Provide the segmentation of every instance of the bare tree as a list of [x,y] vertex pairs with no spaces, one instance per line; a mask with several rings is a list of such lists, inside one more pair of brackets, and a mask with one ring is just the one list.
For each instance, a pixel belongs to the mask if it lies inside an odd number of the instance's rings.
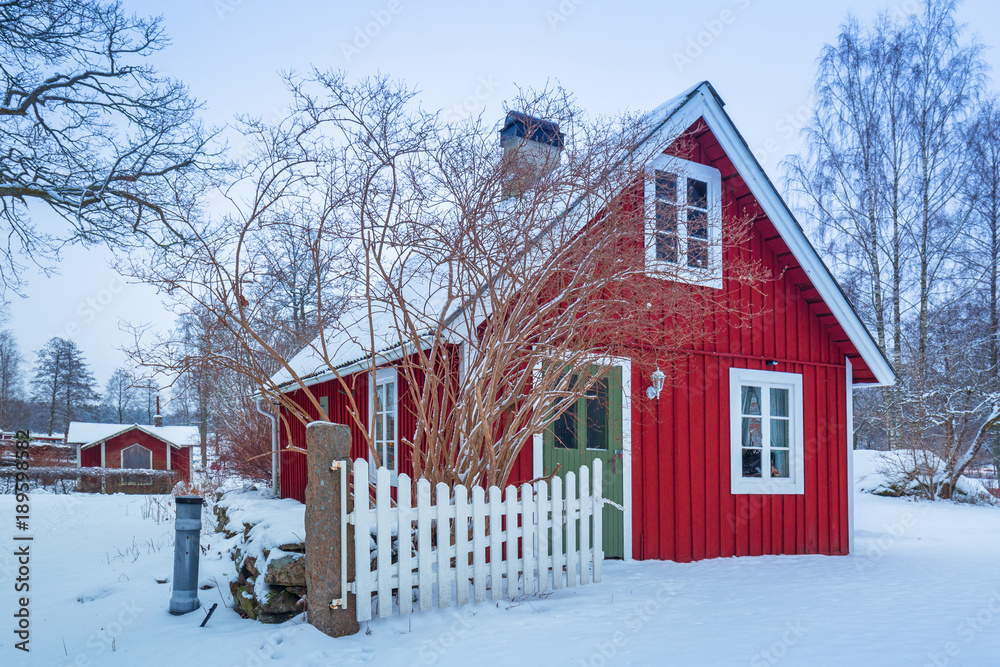
[[901,431],[907,446],[893,451],[899,477],[915,485],[923,496],[929,499],[953,497],[960,478],[969,466],[988,450],[994,432],[1000,424],[1000,396],[988,352],[990,341],[988,326],[983,317],[983,309],[978,303],[951,304],[930,326],[926,351],[928,362],[922,365],[915,362],[919,350],[915,344],[908,348],[904,357],[904,372],[919,374],[919,378],[906,378],[900,396],[902,424]]
[[970,172],[970,156],[964,137],[964,126],[970,119],[982,85],[985,70],[981,44],[962,42],[962,26],[953,18],[958,0],[926,0],[923,14],[910,18],[915,44],[913,64],[914,85],[908,120],[912,129],[914,153],[914,193],[918,207],[916,224],[910,229],[918,263],[918,322],[917,339],[918,363],[925,364],[928,330],[935,306],[955,295],[945,286],[948,273],[956,267],[955,256],[969,212],[960,206],[961,195]]
[[137,407],[136,382],[133,372],[125,368],[117,368],[112,374],[106,385],[104,398],[110,414],[117,422],[123,424],[131,420]]
[[[197,188],[198,179],[209,172],[208,138],[194,117],[198,107],[182,84],[162,77],[148,64],[148,59],[167,44],[159,19],[145,19],[127,15],[119,3],[96,0],[10,0],[0,5],[0,58],[2,62],[3,99],[0,103],[0,134],[4,148],[0,161],[0,216],[8,230],[0,265],[0,280],[5,289],[20,287],[19,270],[25,260],[46,268],[66,241],[128,246],[148,241],[165,247],[184,240],[175,222],[179,213],[191,205],[190,191]],[[51,234],[34,226],[32,216],[41,206],[63,217],[66,229]]]
[[47,411],[47,434],[52,435],[55,430],[65,431],[71,421],[85,416],[92,408],[98,396],[93,388],[94,379],[79,348],[72,340],[53,338],[39,351],[32,383],[35,389],[34,399],[44,405]]
[[[377,448],[355,397],[359,374],[342,370],[353,361],[372,372],[394,350],[403,352],[396,368],[416,410],[417,433],[403,439],[417,475],[436,481],[503,484],[529,435],[543,431],[599,381],[590,368],[609,357],[627,357],[650,372],[659,365],[669,371],[682,349],[705,336],[708,316],[730,315],[736,323],[750,313],[730,312],[726,301],[693,284],[685,266],[656,272],[644,263],[644,232],[652,222],[639,202],[650,159],[675,139],[649,140],[652,118],[586,119],[562,90],[523,96],[512,104],[529,119],[544,118],[558,123],[569,135],[559,160],[535,160],[501,152],[493,125],[476,119],[450,124],[416,107],[411,91],[382,77],[351,84],[343,74],[315,72],[309,77],[290,79],[295,102],[290,118],[274,127],[250,121],[244,131],[258,147],[241,180],[230,188],[231,214],[207,227],[182,264],[169,256],[134,267],[135,272],[169,292],[186,296],[215,317],[231,345],[215,359],[254,381],[264,396],[281,408],[284,421],[311,419],[291,394],[298,389],[321,415],[322,406],[299,371],[305,365],[335,376],[354,425],[366,438],[375,463],[400,452]],[[278,229],[298,228],[306,253],[297,270],[326,275],[309,299],[315,338],[298,337],[294,322],[272,321],[271,263],[260,249]],[[691,265],[697,269],[746,239],[750,219],[732,209]],[[753,287],[768,277],[764,268],[727,254],[729,271]],[[287,341],[302,349],[292,365]]]
[[[928,384],[931,377],[957,388],[965,380],[955,375],[942,376],[928,355],[929,338],[963,305],[972,288],[963,260],[974,241],[970,233],[977,187],[968,126],[977,113],[975,101],[981,94],[985,68],[979,43],[965,36],[955,17],[955,0],[924,0],[918,12],[902,21],[883,13],[870,28],[849,17],[836,44],[823,48],[817,84],[819,106],[805,134],[809,150],[808,158],[788,160],[789,176],[805,196],[854,301],[883,347],[889,348],[902,381],[898,386],[858,400],[859,423],[869,443],[878,442],[880,430],[889,448],[925,446],[936,430],[936,417],[927,411],[925,423],[914,431],[913,419],[920,420],[919,398],[944,388]],[[988,387],[969,380],[983,391]]]
[[0,332],[0,430],[10,430],[14,425],[15,402],[21,401],[23,392],[23,379],[21,369],[23,358],[20,352],[19,347],[12,331],[5,329]]

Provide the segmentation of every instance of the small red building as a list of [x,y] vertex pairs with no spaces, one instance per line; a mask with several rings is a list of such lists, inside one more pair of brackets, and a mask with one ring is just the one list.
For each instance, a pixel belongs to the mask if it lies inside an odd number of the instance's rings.
[[199,444],[199,432],[196,426],[175,426],[71,422],[67,434],[67,444],[77,446],[77,467],[95,467],[117,469],[173,470],[177,473],[181,481],[190,482],[192,461],[190,448]]
[[[730,119],[714,89],[705,81],[657,108],[650,145],[664,146],[684,136],[684,160],[671,148],[649,154],[650,176],[642,193],[652,224],[645,236],[646,262],[672,262],[699,272],[697,284],[721,304],[772,304],[750,327],[737,327],[721,316],[712,320],[713,337],[681,352],[680,376],[659,394],[647,391],[654,368],[639,368],[628,359],[610,360],[606,423],[613,425],[620,444],[604,449],[607,494],[625,509],[605,518],[604,552],[611,557],[684,561],[727,556],[775,554],[848,554],[853,540],[852,461],[852,389],[857,386],[886,386],[896,381],[890,365]],[[390,352],[380,352],[381,366],[373,373],[358,355],[345,354],[339,371],[347,380],[380,449],[395,453],[404,435],[414,433],[416,423],[408,392],[399,390]],[[318,367],[306,352],[289,362],[335,422],[352,425],[354,457],[367,458],[366,440],[349,414],[343,389],[329,369]],[[512,484],[542,476],[558,462],[571,463],[599,449],[583,442],[590,435],[574,435],[573,447],[556,446],[552,433],[538,434],[522,450]],[[739,247],[726,248],[726,256],[708,257],[698,243],[715,236],[724,206],[753,214],[751,237]],[[304,500],[305,463],[300,453],[280,452],[280,496]],[[775,277],[758,290],[743,287],[730,270],[738,260],[761,261]],[[666,211],[687,210],[704,222],[699,233],[677,225],[659,225],[661,199]],[[291,419],[291,438],[280,447],[305,448],[305,427]],[[410,472],[405,451],[383,457],[398,473]],[[319,417],[300,389],[288,389],[313,419]],[[658,185],[665,180],[674,184],[667,194]],[[290,378],[281,374],[273,379],[279,384]]]

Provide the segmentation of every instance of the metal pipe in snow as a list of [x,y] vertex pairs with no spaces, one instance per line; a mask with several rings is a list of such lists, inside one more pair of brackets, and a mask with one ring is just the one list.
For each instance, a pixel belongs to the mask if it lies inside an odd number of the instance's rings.
[[257,411],[271,420],[271,441],[272,483],[272,493],[276,498],[279,494],[279,462],[278,457],[279,453],[278,442],[278,416],[262,408],[263,398],[258,398],[255,403]]
[[195,496],[178,496],[176,502],[174,569],[172,591],[168,612],[174,615],[181,615],[192,611],[200,607],[198,596],[198,577],[200,546],[201,518],[203,499]]

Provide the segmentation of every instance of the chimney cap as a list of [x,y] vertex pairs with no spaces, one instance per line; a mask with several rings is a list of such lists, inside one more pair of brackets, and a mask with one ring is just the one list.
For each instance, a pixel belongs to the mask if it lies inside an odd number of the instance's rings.
[[562,149],[564,145],[564,134],[559,129],[558,124],[552,121],[548,121],[515,111],[511,111],[507,114],[504,126],[500,131],[500,138],[502,143],[512,138],[521,137],[528,140]]

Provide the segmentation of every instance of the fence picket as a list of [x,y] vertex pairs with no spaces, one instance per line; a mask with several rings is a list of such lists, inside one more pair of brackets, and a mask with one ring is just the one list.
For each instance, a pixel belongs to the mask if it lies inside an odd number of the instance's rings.
[[604,557],[603,546],[603,465],[601,459],[595,459],[592,470],[593,478],[593,486],[592,490],[593,502],[594,527],[593,536],[593,581],[598,584],[602,579],[602,566]]
[[518,539],[519,531],[518,527],[517,490],[513,485],[505,488],[506,512],[506,546],[507,578],[507,597],[516,597],[518,591],[519,569],[520,561],[518,551]]
[[575,474],[568,470],[565,481],[566,503],[566,532],[565,547],[566,561],[567,587],[572,587],[576,585],[578,553],[578,546],[576,530],[578,511],[578,503],[576,499],[576,485]]
[[387,468],[382,467],[377,470],[376,481],[376,534],[377,556],[376,583],[378,599],[378,614],[380,618],[389,618],[392,614],[392,542],[390,517],[391,507],[391,496],[390,473]]
[[537,540],[536,523],[534,516],[534,491],[530,484],[524,483],[521,488],[522,522],[521,530],[522,538],[523,576],[523,593],[527,595],[535,593],[534,572],[537,560],[535,553],[535,544]]
[[454,490],[455,502],[455,544],[456,548],[455,565],[456,591],[456,605],[469,604],[469,543],[468,537],[469,525],[469,508],[466,487],[457,484]]
[[355,525],[355,566],[356,608],[358,621],[371,620],[371,603],[370,538],[370,506],[368,482],[368,462],[360,458],[354,465],[354,503]]
[[551,561],[549,553],[549,534],[550,526],[549,511],[550,505],[547,485],[544,480],[540,480],[537,485],[537,511],[538,567],[538,592],[544,592],[549,590],[549,569]]
[[483,602],[486,598],[486,580],[487,576],[486,559],[486,551],[487,541],[485,531],[486,508],[483,489],[477,486],[472,489],[473,507],[473,576],[474,602]]
[[580,580],[581,586],[591,582],[590,568],[591,564],[590,519],[592,504],[589,491],[589,475],[586,466],[581,466],[579,478],[580,492],[579,496],[580,516],[579,538],[580,572]]
[[503,536],[501,512],[501,492],[499,488],[494,486],[489,489],[490,535],[490,559],[491,581],[491,599],[499,600],[503,594],[502,570],[503,560]]
[[430,483],[425,479],[420,479],[417,483],[418,561],[418,587],[419,611],[429,611],[432,607],[432,548]]
[[450,491],[447,485],[439,482],[436,486],[436,508],[437,562],[438,566],[437,573],[438,603],[439,608],[449,607],[451,603],[450,569],[450,548],[451,542],[450,511]]
[[565,519],[565,503],[562,479],[556,476],[552,480],[552,556],[553,590],[562,589],[564,584],[563,572],[566,564],[563,542],[564,532],[566,524]]
[[[377,613],[381,619],[394,614],[393,593],[397,593],[399,615],[433,609],[436,587],[438,608],[485,601],[488,580],[492,599],[510,598],[601,581],[603,556],[603,466],[600,460],[559,477],[507,489],[455,486],[439,483],[434,489],[426,479],[416,480],[416,502],[414,508],[411,477],[399,474],[396,504],[393,508],[390,470],[382,468],[372,472],[366,460],[358,459],[354,468],[355,583],[358,621],[371,620],[373,593],[377,593]],[[397,537],[397,562],[393,564],[393,531]],[[371,554],[374,541],[376,558],[373,572]],[[374,500],[368,480],[375,479]]]
[[412,546],[412,526],[413,514],[411,506],[411,480],[406,474],[400,474],[398,478],[397,502],[398,514],[398,553],[399,581],[397,597],[400,614],[407,614],[412,612],[413,567]]

